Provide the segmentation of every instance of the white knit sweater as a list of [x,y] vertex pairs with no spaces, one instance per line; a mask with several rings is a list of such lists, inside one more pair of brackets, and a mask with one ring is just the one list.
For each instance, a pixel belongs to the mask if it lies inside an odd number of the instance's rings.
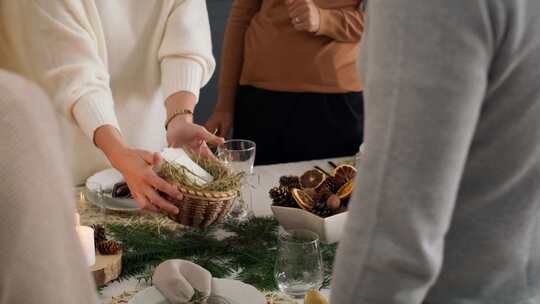
[[130,146],[156,151],[162,148],[165,143],[165,135],[163,125],[165,118],[164,99],[177,91],[189,91],[198,96],[199,90],[210,78],[215,68],[215,63],[212,53],[208,16],[205,0],[147,0],[143,1],[125,0],[18,0],[14,1],[0,1],[0,15],[3,44],[0,54],[6,54],[0,61],[3,67],[13,70],[40,84],[50,96],[58,115],[63,133],[65,147],[76,183],[82,183],[87,176],[109,165],[105,158],[92,142],[94,131],[101,125],[111,125],[119,129]]

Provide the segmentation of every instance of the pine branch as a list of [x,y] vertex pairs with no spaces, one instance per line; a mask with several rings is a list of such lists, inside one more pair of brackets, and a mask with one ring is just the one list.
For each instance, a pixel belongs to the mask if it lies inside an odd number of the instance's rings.
[[[205,268],[215,277],[221,278],[233,276],[262,290],[273,290],[277,288],[273,274],[278,245],[278,222],[272,217],[254,217],[242,222],[236,221],[227,221],[220,228],[233,235],[220,240],[215,236],[216,228],[206,229],[173,230],[153,224],[109,224],[105,227],[115,239],[122,243],[124,249],[123,264],[123,272],[119,280],[134,278],[151,280],[153,269],[162,262],[171,259],[182,259],[192,261]],[[325,286],[329,286],[336,246],[322,244],[321,251],[325,267]]]
[[323,261],[324,269],[324,279],[321,288],[326,288],[330,287],[333,269],[335,258],[337,248],[337,244],[321,244],[321,253]]

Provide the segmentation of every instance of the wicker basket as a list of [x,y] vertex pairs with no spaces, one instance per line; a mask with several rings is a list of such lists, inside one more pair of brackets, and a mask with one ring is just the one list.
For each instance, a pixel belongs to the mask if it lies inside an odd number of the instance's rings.
[[233,190],[225,192],[216,192],[196,190],[182,186],[178,186],[178,188],[184,195],[184,199],[180,201],[172,199],[170,201],[178,207],[180,211],[177,215],[169,214],[169,218],[183,225],[202,228],[210,226],[210,225],[220,223],[231,208],[234,201],[238,194],[237,190]]

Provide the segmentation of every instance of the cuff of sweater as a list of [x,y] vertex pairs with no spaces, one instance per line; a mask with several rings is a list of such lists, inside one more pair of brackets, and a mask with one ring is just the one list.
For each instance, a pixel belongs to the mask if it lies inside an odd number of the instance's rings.
[[93,141],[95,131],[100,127],[106,125],[110,125],[116,128],[120,133],[120,128],[114,109],[112,98],[109,94],[101,92],[87,94],[80,98],[73,108],[73,115],[79,126],[89,139]]
[[319,29],[316,34],[317,35],[324,35],[329,36],[332,32],[332,22],[330,14],[331,14],[331,10],[319,8],[319,12],[320,20]]
[[189,59],[175,57],[177,58],[164,58],[161,64],[162,82],[162,88],[165,100],[170,96],[178,92],[183,91],[192,92],[196,97],[198,102],[200,89],[202,85],[203,75],[203,69],[196,61]]

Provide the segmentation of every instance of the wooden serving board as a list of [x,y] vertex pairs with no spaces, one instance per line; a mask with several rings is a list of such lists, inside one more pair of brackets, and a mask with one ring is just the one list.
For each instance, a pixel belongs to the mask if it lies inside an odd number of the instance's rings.
[[122,252],[115,255],[102,255],[96,252],[96,262],[90,269],[93,275],[95,282],[97,286],[101,286],[105,285],[115,279],[118,278],[122,271]]

